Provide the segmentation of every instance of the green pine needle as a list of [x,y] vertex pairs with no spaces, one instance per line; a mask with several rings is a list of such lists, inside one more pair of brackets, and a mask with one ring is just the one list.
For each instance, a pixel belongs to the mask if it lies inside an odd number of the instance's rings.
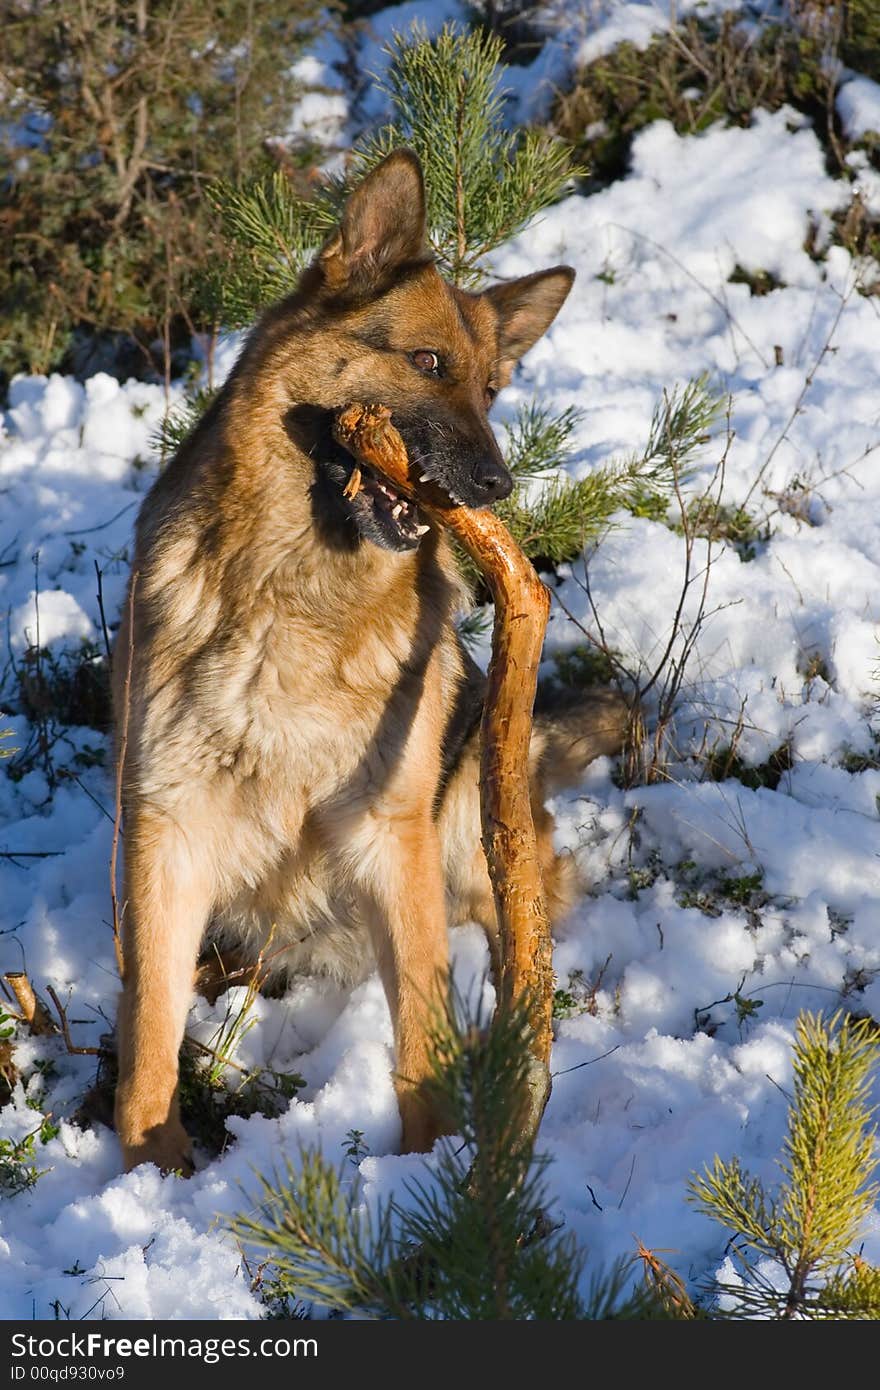
[[[691,476],[698,452],[708,442],[723,407],[723,399],[712,392],[705,376],[667,391],[654,410],[645,448],[640,454],[594,468],[585,478],[575,481],[558,474],[571,457],[574,433],[582,418],[582,412],[570,406],[558,414],[534,402],[523,405],[508,428],[506,461],[515,481],[514,492],[495,509],[527,557],[554,565],[575,559],[611,525],[615,513],[624,512],[664,520],[675,490]],[[478,573],[468,557],[459,555],[463,575],[473,583]]]
[[[718,1287],[734,1300],[735,1316],[880,1318],[880,1272],[853,1258],[851,1251],[880,1191],[875,1175],[873,1110],[868,1100],[878,1045],[876,1028],[869,1020],[855,1021],[838,1013],[830,1020],[804,1013],[798,1019],[794,1052],[794,1094],[780,1166],[783,1178],[777,1193],[770,1198],[760,1180],[743,1172],[736,1158],[728,1163],[716,1156],[713,1166],[690,1183],[690,1200],[734,1234],[733,1253],[741,1268],[743,1285]],[[782,1272],[782,1289],[758,1273],[750,1257],[774,1262]]]
[[223,182],[214,183],[209,193],[218,214],[229,251],[229,259],[202,278],[201,295],[216,320],[231,328],[249,325],[265,307],[291,293],[303,268],[310,262],[335,220],[334,210],[325,198],[305,199],[298,194],[289,179],[278,170],[238,186]]
[[414,149],[425,171],[430,235],[442,270],[458,285],[471,285],[482,279],[484,257],[523,228],[531,218],[562,196],[576,171],[567,145],[538,131],[514,132],[504,126],[503,43],[499,36],[447,24],[433,40],[415,23],[407,34],[396,33],[385,50],[390,59],[386,78],[377,84],[389,96],[393,113],[391,123],[361,146],[352,172],[359,177],[402,143]]
[[[348,1162],[336,1170],[316,1151],[302,1153],[298,1173],[290,1166],[282,1177],[260,1178],[255,1212],[235,1218],[231,1228],[242,1241],[268,1252],[285,1288],[297,1298],[376,1317],[483,1320],[570,1319],[586,1315],[577,1292],[582,1260],[571,1238],[548,1231],[542,1161],[534,1159],[532,1141],[522,1138],[519,1127],[520,1104],[530,1058],[527,1008],[499,1009],[490,1024],[454,994],[435,1017],[430,1034],[433,1067],[429,1085],[438,1104],[444,1107],[459,1138],[440,1142],[422,1179],[407,1184],[403,1200],[380,1201],[372,1211]],[[602,1304],[604,1316],[628,1316],[648,1305],[640,1293],[632,1297],[616,1274],[613,1291]]]
[[194,429],[218,393],[206,387],[195,387],[187,390],[182,401],[167,412],[160,424],[151,437],[150,443],[163,464],[174,455]]

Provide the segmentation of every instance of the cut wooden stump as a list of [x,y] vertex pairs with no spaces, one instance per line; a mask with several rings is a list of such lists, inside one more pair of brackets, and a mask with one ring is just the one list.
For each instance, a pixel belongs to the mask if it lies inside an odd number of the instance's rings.
[[553,985],[551,940],[530,800],[528,762],[537,676],[549,610],[549,593],[501,520],[490,511],[456,505],[433,483],[416,483],[411,479],[405,444],[391,422],[387,406],[352,404],[336,416],[334,436],[356,461],[385,476],[399,493],[413,499],[428,520],[450,532],[476,563],[490,590],[495,604],[492,652],[483,717],[480,791],[483,844],[495,898],[502,960],[501,997],[507,1003],[525,999],[529,1005],[532,1051],[528,1096],[524,1102],[523,1128],[534,1137],[549,1096]]
[[31,1034],[37,1036],[54,1034],[57,1030],[46,1006],[37,996],[27,975],[22,971],[5,972],[4,979],[20,1010],[22,1019]]

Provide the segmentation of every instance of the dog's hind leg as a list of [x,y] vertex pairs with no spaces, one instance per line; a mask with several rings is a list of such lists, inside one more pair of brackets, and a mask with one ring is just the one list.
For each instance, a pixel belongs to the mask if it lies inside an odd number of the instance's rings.
[[126,820],[126,891],[123,924],[124,980],[117,1025],[119,1069],[115,1115],[126,1168],[151,1160],[164,1171],[192,1171],[190,1141],[180,1121],[178,1101],[178,1056],[192,995],[194,970],[200,942],[212,905],[212,883],[204,850],[196,849],[180,826],[170,819],[140,810]]

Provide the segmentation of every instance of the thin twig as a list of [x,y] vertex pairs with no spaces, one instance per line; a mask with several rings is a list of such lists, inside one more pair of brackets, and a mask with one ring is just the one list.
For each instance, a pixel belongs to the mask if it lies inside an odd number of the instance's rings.
[[730,325],[738,330],[765,368],[769,368],[769,363],[760,349],[743,328],[726,303],[702,281],[671,251],[648,235],[631,227],[618,223],[609,223],[609,225],[629,234],[635,239],[643,241],[666,256],[721,309]]
[[621,1210],[630,1187],[636,1162],[636,1154],[634,1153],[632,1157],[632,1162],[627,1182],[618,1204],[618,1210]]
[[94,565],[97,581],[97,599],[102,631],[108,663],[112,663],[112,650],[108,627],[106,619],[103,597],[103,572],[95,558]]
[[622,1044],[618,1044],[613,1047],[604,1053],[568,1068],[553,1072],[552,1076],[554,1079],[559,1076],[564,1075],[595,1063],[611,1055],[619,1049]]
[[131,579],[129,594],[127,667],[123,691],[121,718],[120,743],[117,762],[114,825],[110,861],[110,886],[114,945],[120,978],[124,978],[124,960],[121,931],[121,917],[117,893],[117,871],[118,851],[122,818],[122,801],[124,766],[127,752],[131,681],[134,649],[134,601],[139,571],[133,571]]
[[61,532],[65,536],[73,536],[93,533],[107,528],[138,504],[138,499],[129,503],[105,522],[85,528],[78,528]]
[[820,352],[806,375],[803,386],[788,419],[766,458],[741,504],[742,509],[746,509],[753,494],[760,484],[777,452],[802,409],[804,400],[826,355],[832,350],[831,344],[844,311],[855,289],[855,281],[840,298],[839,306]]
[[219,1062],[225,1067],[230,1067],[248,1077],[254,1074],[253,1070],[245,1067],[207,1045],[194,1038],[189,1034],[185,1034],[185,1043],[204,1055],[208,1056]]
[[61,1003],[52,985],[47,985],[46,989],[57,1012],[63,1038],[68,1053],[72,1055],[94,1055],[99,1056],[104,1055],[104,1050],[100,1047],[82,1047],[74,1045],[71,1038],[66,1009]]

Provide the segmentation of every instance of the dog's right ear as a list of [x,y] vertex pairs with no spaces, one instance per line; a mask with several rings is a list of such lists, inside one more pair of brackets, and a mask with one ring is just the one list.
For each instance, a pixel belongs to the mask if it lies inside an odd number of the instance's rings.
[[427,239],[424,183],[419,159],[410,149],[402,148],[391,153],[368,174],[346,202],[339,226],[320,252],[319,261],[328,287],[338,291],[349,285],[369,286],[403,264],[430,260],[431,254]]

